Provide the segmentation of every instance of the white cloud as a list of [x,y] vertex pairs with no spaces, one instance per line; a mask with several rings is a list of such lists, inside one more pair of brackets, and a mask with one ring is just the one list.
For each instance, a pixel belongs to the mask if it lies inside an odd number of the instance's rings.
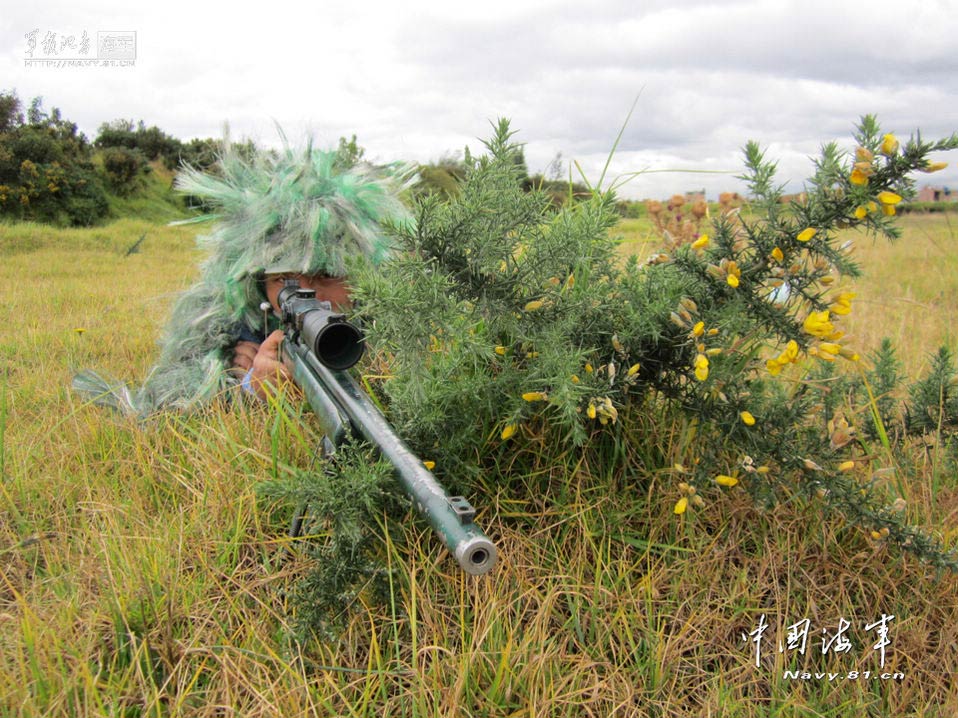
[[[741,171],[739,148],[749,139],[759,139],[780,162],[782,178],[799,179],[811,169],[807,157],[823,142],[846,138],[862,113],[877,113],[885,126],[905,136],[918,126],[929,136],[948,134],[958,126],[958,68],[951,46],[958,35],[958,9],[954,0],[927,0],[906,8],[902,3],[822,0],[745,0],[734,2],[633,2],[618,0],[575,4],[559,0],[440,3],[426,1],[309,4],[280,0],[248,10],[174,0],[162,6],[117,2],[48,2],[14,5],[0,20],[0,76],[25,99],[40,94],[92,136],[101,122],[121,117],[143,120],[182,138],[217,135],[228,121],[235,135],[276,143],[275,120],[294,138],[308,131],[328,145],[355,132],[369,154],[380,159],[435,159],[489,134],[489,121],[507,115],[520,132],[532,170],[544,169],[559,151],[596,178],[636,93],[642,93],[612,165],[616,172],[673,167]],[[135,68],[25,68],[25,33],[34,28],[61,33],[115,29],[137,30],[138,54]],[[637,178],[623,190],[626,195],[659,196],[690,186],[706,186],[713,193],[733,183],[728,175],[652,174]],[[937,183],[958,184],[958,170],[933,177]]]

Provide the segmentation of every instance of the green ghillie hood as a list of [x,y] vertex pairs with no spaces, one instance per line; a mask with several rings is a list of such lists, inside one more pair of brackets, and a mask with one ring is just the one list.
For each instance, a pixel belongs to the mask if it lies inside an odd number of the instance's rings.
[[398,197],[412,173],[404,166],[375,167],[364,163],[346,166],[337,151],[291,148],[285,140],[280,151],[257,151],[250,159],[233,149],[225,150],[219,161],[220,177],[187,167],[178,175],[175,188],[202,201],[212,211],[184,223],[215,222],[211,232],[196,241],[209,254],[201,266],[201,280],[178,298],[161,341],[161,356],[140,391],[133,392],[90,371],[81,372],[73,381],[74,388],[93,397],[96,402],[142,416],[161,409],[189,409],[204,404],[237,381],[226,371],[240,333],[263,336],[272,328],[260,305],[265,299],[262,281],[265,272],[287,272],[345,277],[348,260],[363,257],[376,265],[388,255],[391,247],[384,230],[391,224],[409,221],[409,213]]

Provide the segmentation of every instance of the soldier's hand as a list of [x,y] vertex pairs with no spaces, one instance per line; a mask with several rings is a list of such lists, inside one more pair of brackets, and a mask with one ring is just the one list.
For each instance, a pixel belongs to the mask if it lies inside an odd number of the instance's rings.
[[260,398],[265,400],[280,387],[293,380],[290,371],[280,360],[280,344],[284,336],[282,330],[274,330],[259,346],[252,361],[252,372],[250,382],[251,387]]
[[248,341],[240,341],[234,348],[234,354],[230,368],[230,372],[235,376],[242,379],[252,367],[257,353],[260,347],[259,343]]

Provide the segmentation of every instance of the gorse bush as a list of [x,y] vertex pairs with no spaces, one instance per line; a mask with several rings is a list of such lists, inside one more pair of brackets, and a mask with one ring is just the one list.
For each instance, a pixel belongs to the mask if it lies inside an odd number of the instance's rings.
[[597,192],[587,200],[557,211],[540,192],[522,192],[509,125],[501,122],[485,156],[474,160],[458,196],[428,199],[420,204],[417,225],[398,236],[403,252],[380,273],[365,273],[357,293],[373,322],[372,344],[388,354],[392,376],[382,386],[400,431],[453,476],[469,475],[547,432],[550,441],[578,446],[625,436],[616,426],[624,412],[672,405],[696,423],[696,437],[676,466],[677,513],[708,486],[741,486],[762,499],[796,492],[826,493],[826,502],[866,525],[881,525],[913,549],[917,538],[891,515],[868,505],[868,461],[859,461],[845,416],[822,408],[822,388],[808,362],[858,361],[858,350],[842,345],[841,318],[850,312],[855,295],[842,282],[859,272],[846,245],[837,245],[837,230],[854,224],[869,233],[896,237],[895,206],[914,191],[910,171],[931,169],[928,152],[958,147],[958,136],[933,144],[914,139],[903,147],[867,116],[859,127],[855,160],[847,159],[834,144],[826,146],[801,201],[782,203],[772,164],[753,142],[746,147],[746,179],[753,199],[749,212],[722,212],[709,231],[688,242],[674,241],[645,261],[619,258],[611,231],[617,220],[612,194]]
[[[940,567],[957,567],[958,561],[938,542],[906,522],[901,503],[878,478],[882,475],[834,387],[835,363],[861,368],[859,349],[842,344],[841,319],[852,311],[855,295],[844,282],[860,271],[837,230],[852,227],[894,239],[896,205],[914,192],[910,171],[936,169],[927,159],[930,151],[958,148],[958,134],[935,144],[913,139],[903,146],[867,116],[858,127],[856,156],[848,157],[834,145],[825,146],[804,194],[783,203],[773,165],[754,142],[745,147],[746,179],[753,200],[744,211],[727,206],[704,233],[685,228],[648,259],[620,256],[613,230],[618,220],[614,194],[597,189],[586,199],[557,208],[543,191],[524,191],[519,148],[506,121],[500,121],[483,157],[467,157],[465,178],[456,194],[427,196],[419,203],[416,224],[396,229],[397,257],[377,270],[355,267],[355,295],[366,317],[370,343],[388,369],[381,386],[392,422],[423,459],[435,462],[437,475],[454,489],[528,490],[529,476],[570,476],[577,455],[610,471],[629,471],[633,491],[665,469],[671,481],[654,481],[656,491],[668,491],[677,522],[706,510],[716,492],[745,490],[762,505],[798,495],[863,528],[874,540],[895,544]],[[874,400],[874,416],[890,415],[886,393],[898,383],[890,354],[880,368],[882,400]],[[944,368],[929,387],[916,389],[925,405],[949,381]],[[322,498],[310,504],[321,515],[325,511]]]

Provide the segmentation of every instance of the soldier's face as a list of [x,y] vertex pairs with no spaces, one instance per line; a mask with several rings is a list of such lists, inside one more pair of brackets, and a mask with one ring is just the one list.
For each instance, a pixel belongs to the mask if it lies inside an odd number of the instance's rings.
[[348,310],[351,306],[348,286],[343,278],[331,277],[323,275],[308,275],[285,273],[281,274],[268,274],[265,278],[265,289],[267,298],[274,310],[278,311],[278,296],[283,287],[286,279],[298,279],[300,287],[316,290],[316,300],[331,302],[332,308],[341,311]]

